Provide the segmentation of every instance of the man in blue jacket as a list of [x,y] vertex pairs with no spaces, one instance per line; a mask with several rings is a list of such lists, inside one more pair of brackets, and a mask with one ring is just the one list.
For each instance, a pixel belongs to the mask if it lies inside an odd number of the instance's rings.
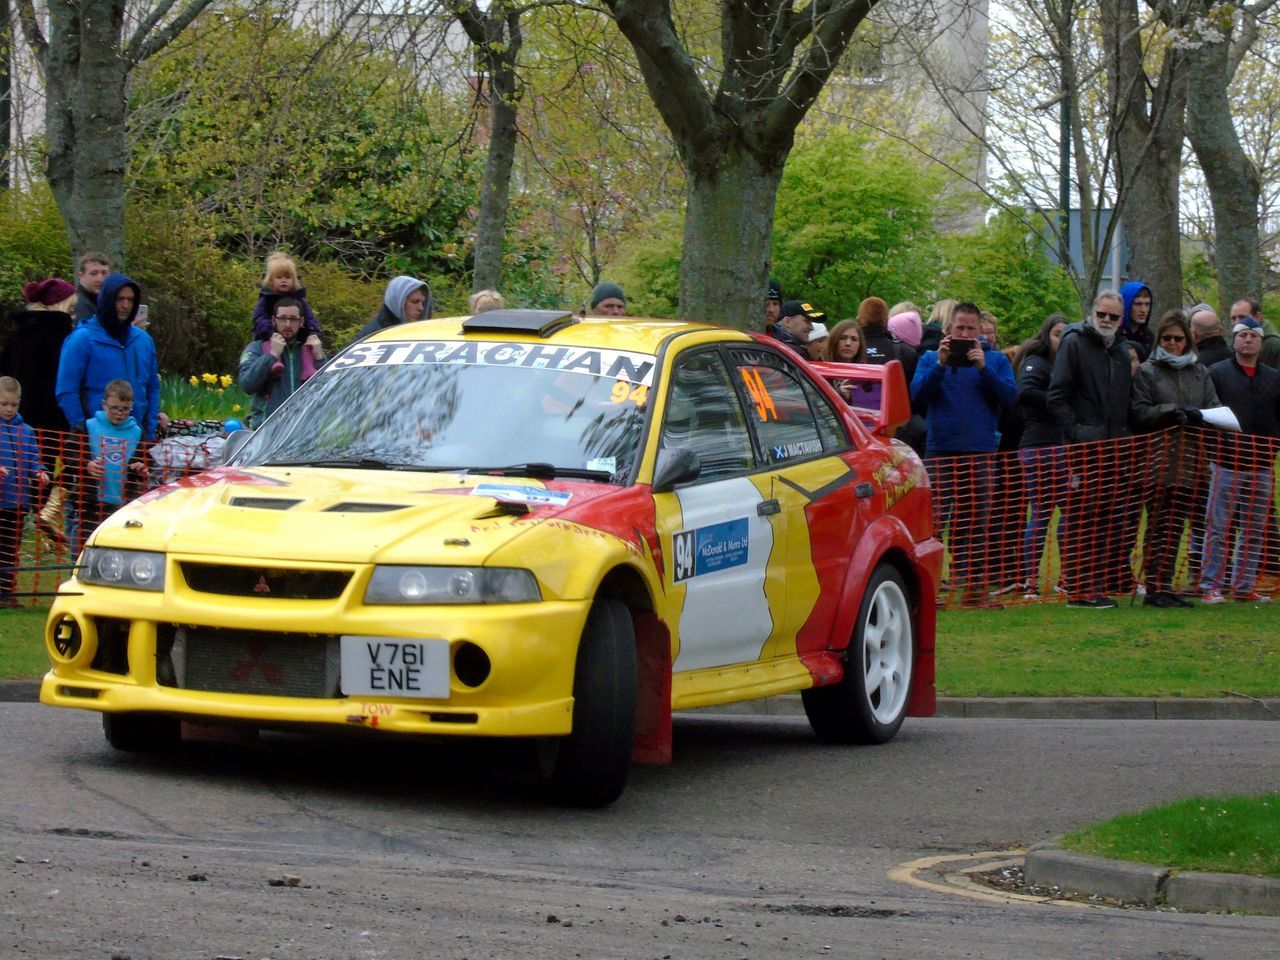
[[974,303],[962,302],[955,307],[937,351],[926,351],[919,361],[911,386],[912,405],[925,408],[926,436],[926,461],[934,487],[935,525],[939,537],[950,521],[951,581],[964,603],[986,603],[973,565],[982,554],[982,544],[987,534],[993,478],[993,455],[997,449],[999,413],[1016,402],[1016,384],[1008,359],[997,349],[980,341],[981,310]]
[[134,417],[142,428],[144,439],[154,438],[160,409],[160,384],[155,344],[149,334],[132,325],[140,300],[138,284],[123,274],[112,273],[103,282],[97,297],[97,313],[83,321],[63,342],[56,383],[56,399],[73,431],[84,432],[86,422],[101,409],[106,385],[116,379],[128,380],[134,391]]

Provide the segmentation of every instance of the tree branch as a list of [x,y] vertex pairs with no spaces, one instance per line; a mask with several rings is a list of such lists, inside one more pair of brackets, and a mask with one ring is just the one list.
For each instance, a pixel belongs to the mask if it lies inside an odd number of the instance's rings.
[[190,0],[185,8],[159,30],[152,32],[161,19],[173,8],[177,0],[160,0],[156,7],[134,32],[121,52],[130,63],[136,64],[145,60],[162,49],[174,39],[210,5],[214,0]]

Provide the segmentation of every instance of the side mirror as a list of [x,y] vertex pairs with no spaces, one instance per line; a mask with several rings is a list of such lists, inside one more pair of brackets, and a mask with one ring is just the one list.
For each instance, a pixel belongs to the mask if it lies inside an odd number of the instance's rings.
[[695,451],[687,447],[673,447],[660,450],[657,457],[652,485],[653,493],[670,492],[676,485],[693,481],[699,476],[701,469],[700,458]]
[[241,429],[233,432],[226,438],[222,450],[222,462],[226,464],[251,440],[254,435],[253,431],[246,429]]

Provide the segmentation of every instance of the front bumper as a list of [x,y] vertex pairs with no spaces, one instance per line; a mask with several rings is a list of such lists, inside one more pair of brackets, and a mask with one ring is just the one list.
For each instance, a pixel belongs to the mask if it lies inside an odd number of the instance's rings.
[[[84,595],[58,597],[46,621],[45,640],[53,665],[41,684],[41,703],[104,712],[149,712],[208,721],[288,727],[355,726],[392,733],[459,736],[548,736],[569,734],[572,724],[574,662],[589,605],[585,600],[487,606],[367,607],[336,601],[197,598],[71,584]],[[433,699],[386,696],[344,696],[335,688],[329,694],[298,696],[264,692],[260,681],[253,692],[199,689],[199,680],[175,681],[167,650],[176,630],[254,638],[287,647],[290,637],[332,643],[342,634],[448,640],[451,650],[449,696]],[[458,669],[457,651],[480,649],[488,660],[487,674],[477,684],[474,670]],[[287,657],[270,671],[287,689],[289,665]],[[66,637],[74,632],[77,649],[69,653]]]

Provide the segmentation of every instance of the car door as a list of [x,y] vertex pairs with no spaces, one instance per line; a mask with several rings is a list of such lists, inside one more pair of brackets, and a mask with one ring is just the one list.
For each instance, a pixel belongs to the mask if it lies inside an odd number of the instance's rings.
[[677,648],[673,652],[674,673],[757,661],[774,632],[774,611],[782,608],[785,585],[781,576],[769,570],[778,535],[758,486],[753,482],[756,460],[745,413],[720,350],[711,348],[680,355],[672,367],[658,449],[685,447],[697,453],[702,463],[700,475],[692,482],[654,496],[657,528],[665,558],[664,584],[676,607]]
[[778,624],[770,647],[761,652],[765,658],[793,657],[828,647],[853,548],[866,522],[865,506],[857,492],[854,446],[831,403],[792,359],[762,346],[729,348],[730,375],[742,395],[757,459],[761,467],[756,476],[779,537],[770,572],[786,581],[784,605],[774,610]]

